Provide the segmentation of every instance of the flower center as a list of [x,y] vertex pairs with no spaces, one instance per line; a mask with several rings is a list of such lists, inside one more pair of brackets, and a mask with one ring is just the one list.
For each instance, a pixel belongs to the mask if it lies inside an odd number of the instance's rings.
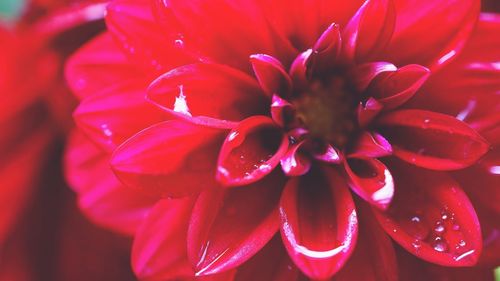
[[356,104],[355,93],[348,88],[343,77],[334,74],[326,79],[315,79],[309,85],[308,89],[292,102],[296,107],[295,119],[309,131],[311,137],[321,139],[330,143],[340,148],[345,145],[356,128],[355,115],[355,108]]

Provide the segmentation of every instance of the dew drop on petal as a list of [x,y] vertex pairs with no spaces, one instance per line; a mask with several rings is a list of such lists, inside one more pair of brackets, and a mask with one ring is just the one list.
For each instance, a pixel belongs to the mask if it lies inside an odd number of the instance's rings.
[[433,243],[432,245],[434,250],[438,252],[447,252],[448,248],[448,244],[440,237],[437,237]]
[[440,221],[438,221],[435,226],[434,231],[437,234],[441,234],[445,232],[445,228],[444,224]]

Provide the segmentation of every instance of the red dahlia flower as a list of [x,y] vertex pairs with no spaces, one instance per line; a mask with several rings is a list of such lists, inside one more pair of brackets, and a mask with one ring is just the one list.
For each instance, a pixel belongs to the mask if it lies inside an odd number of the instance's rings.
[[[194,1],[166,0],[160,1],[118,0],[108,5],[106,20],[108,30],[84,47],[68,62],[66,73],[69,83],[81,101],[74,115],[81,132],[74,133],[66,158],[68,180],[78,194],[81,207],[97,223],[135,236],[131,259],[136,275],[142,280],[200,279],[233,280],[297,280],[303,274],[312,279],[357,280],[397,280],[396,254],[390,237],[401,247],[422,260],[443,266],[459,267],[475,265],[481,257],[485,270],[499,264],[498,251],[483,250],[479,219],[467,193],[481,208],[485,244],[498,246],[498,193],[498,132],[500,99],[499,46],[500,17],[493,14],[479,15],[479,0],[437,1],[378,0],[358,1]],[[479,186],[473,181],[476,173],[484,175]]]

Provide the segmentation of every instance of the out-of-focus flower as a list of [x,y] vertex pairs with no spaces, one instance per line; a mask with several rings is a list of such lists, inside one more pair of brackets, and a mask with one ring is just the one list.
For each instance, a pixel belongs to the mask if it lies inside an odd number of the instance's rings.
[[[491,196],[498,196],[497,150],[500,98],[499,44],[500,16],[479,13],[480,3],[474,0],[446,1],[369,0],[365,1],[176,1],[115,0],[107,7],[107,31],[85,46],[68,63],[65,76],[81,102],[74,115],[80,130],[74,132],[66,156],[67,179],[79,196],[80,208],[98,224],[134,236],[131,264],[140,280],[200,279],[229,280],[298,280],[303,275],[313,279],[354,280],[396,280],[398,275],[393,240],[403,249],[428,263],[454,267],[473,266],[479,262],[485,267],[476,269],[492,277],[491,267],[499,264],[498,251],[487,249],[482,254],[483,244],[498,245],[497,206]],[[477,168],[485,174],[481,187],[470,181]],[[436,266],[436,279],[456,273]],[[485,210],[479,219],[467,194]]]

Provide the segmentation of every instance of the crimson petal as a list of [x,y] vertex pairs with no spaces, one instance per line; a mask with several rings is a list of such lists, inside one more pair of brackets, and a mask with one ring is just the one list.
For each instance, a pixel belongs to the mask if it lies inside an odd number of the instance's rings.
[[376,212],[377,219],[388,234],[405,249],[415,255],[427,261],[446,266],[470,266],[475,264],[479,258],[482,246],[481,230],[477,216],[469,200],[458,184],[448,175],[444,173],[425,170],[398,161],[393,163],[389,166],[394,177],[395,184],[397,188],[391,207],[385,213]]
[[384,105],[384,110],[388,110],[393,109],[403,104],[415,95],[415,94],[429,77],[430,75],[430,70],[425,67],[418,65],[408,65],[391,72],[383,73],[376,77],[370,86],[369,89],[371,96],[375,98]]
[[348,154],[348,157],[371,157],[376,158],[381,157],[388,156],[392,154],[392,147],[390,143],[381,135],[375,132],[371,132],[365,131],[357,139],[355,144],[351,150],[352,152]]
[[353,67],[349,74],[350,79],[358,91],[362,92],[366,90],[374,78],[378,76],[381,73],[391,71],[396,71],[397,67],[391,63],[385,62],[371,62],[357,65]]
[[211,189],[201,194],[196,203],[191,217],[188,234],[188,256],[194,267],[197,277],[222,272],[238,266],[248,260],[262,248],[275,234],[279,226],[278,205],[279,199],[284,181],[284,177],[278,171],[258,182],[248,186],[230,189]]
[[150,86],[146,97],[160,108],[179,118],[196,123],[192,117],[203,116],[220,120],[221,127],[228,126],[224,120],[239,121],[247,117],[268,111],[269,102],[254,78],[236,69],[217,64],[199,64],[183,65],[158,77]]
[[370,124],[373,119],[380,113],[383,108],[383,105],[375,99],[374,98],[370,98],[365,102],[360,102],[357,108],[357,120],[360,127],[365,127]]
[[176,278],[185,278],[193,276],[194,274],[187,257],[186,238],[189,219],[194,203],[192,198],[187,197],[182,199],[165,199],[161,200],[151,209],[144,222],[138,229],[135,235],[132,250],[132,267],[138,279],[151,281],[170,280]]
[[140,189],[158,196],[172,196],[176,197],[195,194],[206,188],[211,188],[217,184],[214,178],[216,165],[217,149],[222,139],[222,131],[194,125],[180,121],[166,121],[152,126],[140,132],[116,149],[111,160],[111,165],[115,173],[124,184],[131,187]]
[[79,128],[89,136],[94,141],[100,145],[105,149],[111,151],[134,134],[146,127],[166,119],[166,114],[150,105],[144,98],[146,86],[145,82],[141,80],[126,80],[112,86],[105,88],[96,94],[87,97],[83,100],[75,111],[73,116]]
[[263,116],[255,116],[244,120],[228,134],[220,151],[217,167],[217,180],[225,186],[236,186],[249,184],[258,181],[267,175],[279,164],[280,160],[287,150],[289,142],[287,136],[280,129],[270,118]]
[[315,54],[312,49],[308,49],[297,56],[293,62],[290,68],[289,73],[293,83],[294,91],[299,92],[306,89],[312,72],[311,66],[314,58]]
[[263,54],[255,54],[250,56],[250,60],[255,74],[262,88],[267,95],[271,97],[276,94],[281,97],[289,97],[292,85],[291,84],[291,79],[286,71],[280,61],[271,56]]
[[306,176],[291,178],[288,182],[282,195],[280,203],[281,227],[281,234],[286,248],[293,261],[305,274],[314,279],[325,279],[330,277],[342,267],[352,253],[357,236],[357,220],[353,202],[345,182],[334,169],[326,168],[313,168]]
[[329,71],[331,67],[338,59],[340,55],[341,49],[342,40],[340,31],[340,27],[337,23],[332,23],[323,33],[316,42],[312,50],[317,54],[314,61],[314,71],[318,73],[323,73]]
[[475,131],[466,124],[450,116],[433,112],[420,110],[400,110],[388,113],[378,119],[379,132],[387,138],[393,147],[394,154],[398,157],[408,162],[421,167],[437,170],[451,170],[464,168],[474,163],[488,151],[489,146],[485,140]]
[[344,45],[343,50],[348,59],[354,59],[359,62],[365,62],[382,50],[389,42],[393,33],[396,18],[396,14],[394,4],[392,0],[367,0],[359,9],[355,15],[351,19],[343,31]]
[[304,174],[308,172],[311,166],[311,161],[306,154],[302,153],[301,150],[305,143],[305,141],[300,142],[300,143],[292,145],[284,156],[280,159],[281,166],[284,173],[289,176],[299,176]]
[[384,164],[378,160],[373,158],[349,158],[348,161],[344,162],[346,171],[349,177],[349,185],[354,192],[371,204],[383,210],[387,209],[394,195],[394,185],[393,178],[390,172]]
[[279,125],[285,128],[289,127],[293,121],[294,106],[292,104],[276,95],[272,95],[271,111],[271,115],[273,120]]

